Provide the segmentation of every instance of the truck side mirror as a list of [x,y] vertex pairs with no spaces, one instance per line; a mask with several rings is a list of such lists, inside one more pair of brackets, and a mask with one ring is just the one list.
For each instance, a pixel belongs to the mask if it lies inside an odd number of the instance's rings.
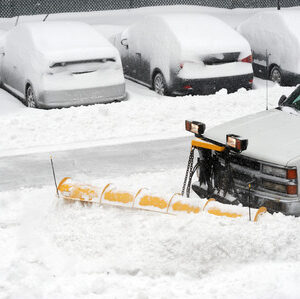
[[121,40],[121,45],[123,45],[127,50],[128,48],[128,41],[126,38]]
[[285,101],[287,98],[285,95],[282,95],[279,100],[278,103],[279,106],[283,106],[282,105]]

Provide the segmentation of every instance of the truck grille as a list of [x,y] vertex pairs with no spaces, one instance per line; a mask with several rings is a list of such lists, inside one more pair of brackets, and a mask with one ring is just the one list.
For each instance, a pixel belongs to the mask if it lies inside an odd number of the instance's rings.
[[232,155],[231,158],[231,163],[236,164],[243,167],[257,171],[260,171],[261,164],[258,162],[242,156]]

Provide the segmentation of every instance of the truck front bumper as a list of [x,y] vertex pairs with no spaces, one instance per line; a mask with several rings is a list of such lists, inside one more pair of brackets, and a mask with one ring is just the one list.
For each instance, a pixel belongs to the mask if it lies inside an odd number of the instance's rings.
[[[274,213],[275,212],[280,212],[286,215],[300,216],[300,200],[298,197],[292,198],[288,198],[281,196],[280,197],[276,196],[276,198],[268,193],[257,190],[251,190],[250,195],[250,207],[255,208],[259,208],[263,206],[267,208],[268,212]],[[227,204],[237,204],[241,203],[245,206],[248,206],[249,198],[249,190],[246,188],[242,188],[237,186],[236,190],[238,194],[238,197],[234,198],[237,200],[233,200],[233,196],[230,195],[222,196],[223,191],[220,192],[220,194],[216,193],[212,195],[217,201]],[[192,186],[193,191],[202,198],[207,198],[207,190],[201,186],[200,186],[199,182],[195,182]],[[240,203],[237,199],[240,198]]]

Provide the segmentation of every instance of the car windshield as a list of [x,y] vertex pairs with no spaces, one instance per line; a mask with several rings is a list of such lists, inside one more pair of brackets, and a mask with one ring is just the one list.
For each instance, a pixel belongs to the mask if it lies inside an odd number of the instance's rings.
[[293,108],[297,110],[298,111],[300,111],[300,86],[298,86],[295,90],[287,99],[283,104],[283,106],[285,106]]

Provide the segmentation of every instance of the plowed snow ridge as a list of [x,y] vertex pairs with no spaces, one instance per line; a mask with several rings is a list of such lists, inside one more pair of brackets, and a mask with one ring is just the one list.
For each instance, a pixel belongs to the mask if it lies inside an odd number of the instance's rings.
[[[185,136],[189,135],[184,128],[184,119],[198,120],[206,123],[207,127],[211,127],[232,119],[264,110],[266,105],[265,95],[266,91],[262,89],[247,91],[242,89],[235,93],[227,95],[227,91],[223,90],[214,95],[205,96],[165,97],[159,96],[145,88],[130,87],[133,83],[128,82],[130,92],[128,101],[103,105],[103,104],[84,107],[74,107],[66,109],[40,110],[22,109],[17,112],[0,118],[0,155],[11,155],[15,153],[20,153],[47,151],[80,147],[89,147],[95,145],[105,145],[147,140],[160,139]],[[294,88],[286,88],[275,86],[269,90],[270,107],[276,107],[278,100],[282,94],[290,94]]]
[[[258,223],[250,223],[245,219],[231,219],[204,214],[194,216],[190,215],[172,216],[96,206],[83,206],[79,203],[67,205],[55,199],[53,187],[46,187],[41,189],[28,189],[21,192],[12,192],[0,193],[0,206],[2,212],[0,230],[2,241],[0,247],[0,252],[2,259],[0,290],[9,297],[16,298],[93,298],[97,296],[104,298],[197,298],[275,298],[297,298],[300,284],[300,240],[299,231],[300,219],[279,214],[273,216],[267,215]],[[120,186],[128,185],[131,189],[146,186],[161,192],[178,191],[184,171],[184,168],[165,172],[133,175],[126,177],[114,178],[114,182]],[[90,180],[96,185],[100,180]]]

